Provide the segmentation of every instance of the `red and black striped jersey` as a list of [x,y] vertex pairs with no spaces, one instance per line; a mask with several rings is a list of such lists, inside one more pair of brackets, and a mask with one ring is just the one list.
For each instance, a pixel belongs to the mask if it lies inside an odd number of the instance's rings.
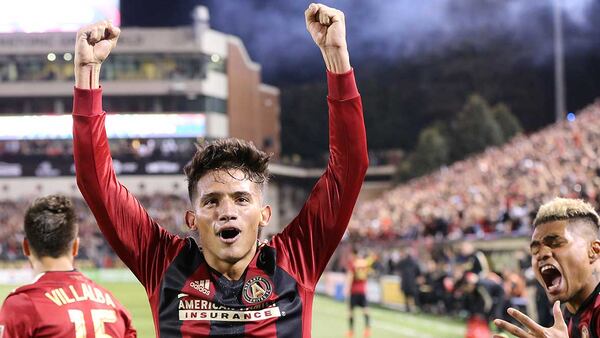
[[352,277],[350,288],[350,294],[366,294],[367,286],[367,281],[374,261],[373,257],[368,257],[366,258],[354,258],[351,262],[348,268],[349,273],[351,273]]
[[95,283],[79,271],[51,271],[38,275],[33,283],[19,287],[8,295],[0,311],[0,338],[60,337],[107,337],[133,338],[137,336],[136,331],[133,327],[131,317],[127,311],[110,292]]
[[584,301],[575,314],[570,317],[568,326],[569,330],[569,338],[600,338],[600,283],[588,298]]
[[105,132],[105,114],[102,110],[101,89],[89,90],[74,89],[74,153],[78,185],[106,238],[119,256],[145,287],[150,303],[157,334],[162,337],[191,337],[208,336],[231,337],[311,337],[312,302],[316,284],[345,231],[363,181],[368,163],[362,106],[352,71],[344,74],[327,74],[329,89],[328,94],[330,159],[325,172],[318,181],[298,216],[279,234],[266,244],[260,244],[256,254],[240,280],[232,281],[225,278],[207,264],[200,249],[193,239],[178,237],[166,231],[150,217],[141,205],[116,178]]

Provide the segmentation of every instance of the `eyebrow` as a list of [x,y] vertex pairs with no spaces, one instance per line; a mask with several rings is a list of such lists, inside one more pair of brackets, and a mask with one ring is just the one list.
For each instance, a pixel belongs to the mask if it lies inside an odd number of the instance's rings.
[[232,194],[232,195],[237,197],[238,196],[251,196],[252,194],[246,191],[237,191]]
[[545,236],[540,240],[535,240],[530,243],[530,249],[531,249],[540,245],[541,242],[545,242],[546,243],[557,240],[558,239],[563,239],[560,235],[554,234],[550,234]]
[[[201,196],[201,201],[204,201],[213,198],[219,198],[227,194],[225,194],[221,192],[211,192]],[[253,195],[249,192],[245,191],[236,191],[230,194],[231,196],[238,197],[242,196],[245,197],[250,197]]]
[[201,200],[204,200],[221,196],[224,194],[217,192],[210,192],[212,193],[208,193],[201,196]]

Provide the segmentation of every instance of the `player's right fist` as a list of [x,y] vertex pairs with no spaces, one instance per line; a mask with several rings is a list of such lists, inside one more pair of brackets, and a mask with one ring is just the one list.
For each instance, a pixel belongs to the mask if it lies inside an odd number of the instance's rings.
[[75,50],[75,67],[83,67],[91,65],[99,65],[107,58],[111,51],[116,45],[121,30],[109,21],[101,21],[80,29],[77,34]]

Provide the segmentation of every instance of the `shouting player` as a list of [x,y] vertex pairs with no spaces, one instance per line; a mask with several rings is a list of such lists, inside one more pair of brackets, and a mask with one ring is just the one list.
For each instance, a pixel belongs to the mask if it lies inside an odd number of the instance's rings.
[[[495,320],[496,325],[520,338],[531,337],[559,338],[572,337],[583,338],[600,337],[600,284],[600,240],[598,235],[600,223],[600,218],[591,205],[580,200],[557,198],[540,207],[534,221],[534,230],[531,242],[532,265],[538,282],[543,286],[550,301],[554,303],[554,325],[549,328],[543,327],[516,309],[509,309],[508,313],[526,327],[527,331],[502,320]],[[567,327],[560,309],[560,302],[566,303],[566,309],[571,315]]]
[[223,337],[310,337],[313,299],[316,283],[345,231],[368,165],[362,106],[350,64],[345,35],[345,18],[341,11],[319,4],[311,4],[305,12],[306,27],[323,55],[327,71],[328,87],[330,156],[328,165],[299,214],[286,228],[267,243],[261,243],[257,240],[260,229],[268,224],[272,209],[264,203],[263,192],[268,179],[268,155],[256,149],[251,143],[235,139],[212,141],[202,146],[185,169],[192,210],[183,211],[188,227],[199,234],[199,244],[191,238],[181,238],[169,233],[150,217],[141,205],[116,178],[105,132],[105,114],[102,110],[99,76],[101,64],[116,44],[120,30],[107,22],[98,23],[80,30],[77,35],[75,68],[76,84],[74,95],[74,153],[78,185],[108,242],[141,282],[147,291],[155,324],[156,334],[162,337],[218,336]]
[[24,222],[25,236],[23,243],[23,252],[28,258],[37,276],[33,283],[18,288],[7,296],[0,312],[0,338],[52,337],[74,337],[78,338],[93,337],[137,337],[129,314],[111,293],[95,283],[74,268],[74,259],[79,249],[78,227],[75,221],[75,214],[71,201],[63,196],[51,195],[37,200],[27,209]]

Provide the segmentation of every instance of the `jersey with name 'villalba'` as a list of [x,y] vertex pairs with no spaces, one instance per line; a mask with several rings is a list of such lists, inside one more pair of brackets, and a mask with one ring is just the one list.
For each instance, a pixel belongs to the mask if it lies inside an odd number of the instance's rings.
[[38,275],[33,283],[19,287],[8,295],[0,311],[0,338],[23,338],[36,337],[40,338],[63,337],[83,338],[106,337],[132,338],[136,337],[136,331],[132,325],[131,315],[126,310],[111,293],[91,280],[79,271],[49,271]]

